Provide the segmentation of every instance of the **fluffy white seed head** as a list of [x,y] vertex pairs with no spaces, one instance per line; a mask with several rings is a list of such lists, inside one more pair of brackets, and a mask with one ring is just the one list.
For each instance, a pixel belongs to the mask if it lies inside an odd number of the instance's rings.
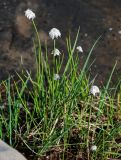
[[90,94],[92,94],[93,96],[97,96],[95,95],[100,94],[100,91],[98,87],[94,85],[94,87],[93,85],[90,89]]
[[111,27],[110,26],[109,31],[112,31],[114,29]]
[[57,49],[56,48],[52,51],[51,55],[52,53],[54,56],[58,56],[62,53]]
[[97,146],[96,145],[92,145],[94,146],[91,146],[91,151],[96,151],[97,150]]
[[78,52],[83,52],[83,50],[81,46],[77,46],[77,48],[76,48]]
[[34,12],[30,9],[28,9],[25,11],[25,15],[29,20],[33,20],[36,16]]
[[61,33],[57,28],[53,28],[49,31],[49,35],[51,39],[55,39],[56,38],[61,37]]
[[119,30],[118,33],[119,34],[121,35],[121,30]]
[[59,74],[54,74],[54,80],[59,80],[60,78]]

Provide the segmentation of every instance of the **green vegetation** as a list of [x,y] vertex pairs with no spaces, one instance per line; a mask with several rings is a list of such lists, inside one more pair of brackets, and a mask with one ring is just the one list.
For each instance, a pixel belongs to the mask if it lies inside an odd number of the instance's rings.
[[[41,44],[38,35],[35,23],[32,21],[36,30],[36,40],[34,40],[36,70],[35,78],[27,70],[23,71],[23,75],[17,74],[19,79],[17,82],[11,77],[1,83],[1,92],[0,101],[1,105],[0,110],[0,138],[22,151],[29,157],[29,154],[33,154],[33,158],[51,156],[58,156],[58,159],[66,160],[69,159],[79,159],[104,160],[116,158],[121,158],[121,114],[120,107],[121,95],[120,82],[111,93],[110,86],[110,82],[116,66],[113,68],[106,86],[100,89],[101,91],[98,96],[93,96],[90,92],[90,88],[93,84],[95,80],[90,80],[90,76],[88,75],[89,59],[94,49],[100,38],[97,39],[89,53],[84,64],[83,68],[79,69],[78,65],[79,63],[79,58],[76,49],[79,33],[78,31],[74,44],[71,43],[70,37],[66,39],[68,59],[67,63],[63,72],[60,76],[60,78],[55,79],[54,75],[60,73],[63,63],[64,55],[53,56],[53,66],[50,67],[48,56],[48,50],[46,45],[45,49],[45,53],[42,53],[41,48]],[[96,150],[92,150],[92,146],[97,146]],[[56,45],[55,40],[54,41],[54,50]]]

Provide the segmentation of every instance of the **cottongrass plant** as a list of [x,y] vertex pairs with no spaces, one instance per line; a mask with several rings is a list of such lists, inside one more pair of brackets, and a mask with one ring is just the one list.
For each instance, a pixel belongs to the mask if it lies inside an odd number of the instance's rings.
[[[34,19],[36,16],[29,11],[25,14],[29,20],[32,20],[35,31],[37,42],[34,40],[35,55],[37,72],[35,78],[27,71],[22,75],[17,74],[19,80],[16,81],[11,77],[1,83],[0,103],[2,107],[0,109],[0,138],[12,145],[21,151],[24,152],[28,159],[30,154],[32,159],[58,159],[56,160],[80,159],[95,160],[120,159],[121,155],[120,151],[121,147],[120,143],[121,127],[121,115],[120,108],[121,90],[118,90],[118,97],[115,91],[115,96],[111,93],[109,88],[112,76],[114,72],[116,65],[114,67],[111,73],[108,81],[106,87],[99,88],[90,82],[90,77],[87,72],[89,59],[100,38],[97,39],[89,52],[83,67],[80,69],[78,68],[79,60],[78,53],[76,56],[76,51],[79,33],[79,29],[77,33],[74,44],[72,44],[69,36],[66,40],[68,55],[68,60],[65,66],[63,73],[60,73],[63,63],[63,55],[58,55],[57,58],[56,64],[53,69],[49,64],[48,55],[47,45],[44,53],[42,53],[41,45]],[[96,97],[96,93],[101,93]],[[35,50],[37,46],[39,50]],[[119,86],[121,86],[119,82]],[[54,47],[55,49],[55,42]]]
[[49,35],[52,40],[57,39],[59,37],[61,37],[61,33],[57,28],[53,28],[49,31]]
[[78,52],[82,52],[83,54],[83,50],[81,46],[77,46],[76,48]]

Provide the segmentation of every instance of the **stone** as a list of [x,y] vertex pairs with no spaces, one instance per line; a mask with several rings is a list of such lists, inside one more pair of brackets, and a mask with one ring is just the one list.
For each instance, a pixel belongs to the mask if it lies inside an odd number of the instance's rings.
[[7,144],[1,140],[0,141],[0,160],[27,160],[25,157],[16,150],[11,147]]

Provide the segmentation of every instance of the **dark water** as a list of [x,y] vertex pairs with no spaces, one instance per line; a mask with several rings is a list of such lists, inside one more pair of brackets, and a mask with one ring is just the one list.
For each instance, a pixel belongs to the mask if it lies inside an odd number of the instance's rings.
[[97,79],[103,81],[104,81],[111,71],[114,65],[116,60],[118,61],[117,70],[118,75],[120,75],[121,67],[121,10],[121,0],[103,0],[99,1],[95,0],[22,0],[24,1],[16,0],[10,0],[12,1],[5,0],[1,0],[0,3],[0,66],[0,80],[4,79],[10,74],[14,74],[14,70],[19,71],[21,68],[21,57],[23,62],[23,67],[34,70],[33,50],[32,39],[32,31],[31,22],[28,21],[24,15],[24,11],[28,8],[32,8],[37,16],[36,21],[39,31],[40,38],[43,45],[44,45],[45,40],[51,48],[51,41],[48,36],[48,32],[51,28],[56,27],[60,29],[62,33],[62,39],[59,40],[59,46],[61,50],[64,50],[65,46],[64,42],[68,31],[71,35],[73,41],[78,28],[80,25],[80,34],[78,44],[82,46],[84,51],[83,56],[81,54],[81,63],[84,63],[84,59],[87,55],[95,40],[101,35],[103,36],[94,50],[91,57],[91,61],[96,60],[91,68],[92,77],[98,74]]

